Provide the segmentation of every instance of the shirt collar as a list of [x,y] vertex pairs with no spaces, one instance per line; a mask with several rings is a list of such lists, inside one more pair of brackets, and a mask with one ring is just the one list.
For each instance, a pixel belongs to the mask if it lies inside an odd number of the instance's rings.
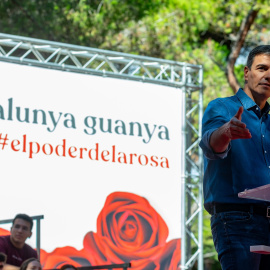
[[[245,109],[250,109],[254,107],[258,107],[258,105],[246,94],[242,88],[239,88],[239,89],[236,94],[236,95],[240,101],[244,108]],[[269,113],[270,109],[270,106],[268,102],[266,102],[265,108],[262,110],[266,113]]]

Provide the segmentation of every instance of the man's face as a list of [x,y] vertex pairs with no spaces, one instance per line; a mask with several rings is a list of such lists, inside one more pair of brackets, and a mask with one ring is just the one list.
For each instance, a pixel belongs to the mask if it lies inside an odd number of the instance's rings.
[[263,54],[255,56],[253,63],[250,70],[246,66],[244,70],[244,75],[246,83],[245,87],[245,91],[257,104],[263,101],[264,103],[270,96],[270,56],[268,55]]
[[11,228],[11,239],[12,243],[16,246],[20,246],[24,244],[27,238],[31,236],[32,234],[30,226],[31,226],[30,223],[22,219],[19,218],[15,220],[13,225]]

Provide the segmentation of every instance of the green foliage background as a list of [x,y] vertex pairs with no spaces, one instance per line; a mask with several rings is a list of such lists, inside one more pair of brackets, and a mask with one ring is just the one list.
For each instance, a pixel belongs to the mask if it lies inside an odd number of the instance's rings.
[[[249,32],[241,52],[243,56],[245,52],[260,44],[269,44],[269,20],[270,2],[265,0],[141,0],[0,0],[0,32],[5,33],[49,40],[123,52],[203,65],[204,69],[204,107],[215,97],[222,97],[234,94],[228,84],[225,72],[227,61],[241,24],[251,8],[259,8],[259,13]],[[205,211],[204,230],[204,249],[206,269],[220,269],[213,246],[209,222],[209,216]],[[243,85],[243,70],[245,57],[235,65],[235,74],[241,85]]]

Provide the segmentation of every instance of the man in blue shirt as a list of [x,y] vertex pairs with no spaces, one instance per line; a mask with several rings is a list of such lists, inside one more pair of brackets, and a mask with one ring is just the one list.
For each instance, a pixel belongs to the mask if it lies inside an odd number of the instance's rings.
[[211,215],[211,227],[215,246],[223,270],[228,269],[253,270],[270,269],[270,255],[255,254],[250,252],[250,245],[265,245],[270,246],[270,218],[267,207],[270,203],[256,200],[238,198],[238,192],[264,185],[270,184],[270,106],[267,101],[270,96],[270,45],[263,45],[257,47],[250,52],[244,72],[245,84],[244,89],[239,89],[235,96],[224,98],[220,98],[210,102],[204,114],[203,121],[203,135],[200,145],[204,153],[204,160],[205,170],[203,187],[205,208]]

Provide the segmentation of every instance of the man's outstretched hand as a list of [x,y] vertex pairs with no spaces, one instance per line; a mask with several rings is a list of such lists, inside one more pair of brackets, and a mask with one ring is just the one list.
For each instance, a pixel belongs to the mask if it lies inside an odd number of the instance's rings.
[[246,128],[246,124],[241,121],[243,111],[243,107],[241,106],[238,110],[236,114],[232,117],[230,121],[226,123],[218,129],[213,132],[210,139],[210,145],[212,148],[214,152],[219,153],[224,152],[227,148],[231,140],[240,139],[249,139],[252,137],[250,131]]

